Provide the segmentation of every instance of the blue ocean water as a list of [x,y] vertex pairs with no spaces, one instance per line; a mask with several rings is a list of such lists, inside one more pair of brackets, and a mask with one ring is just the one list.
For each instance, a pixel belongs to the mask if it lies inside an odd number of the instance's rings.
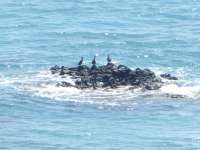
[[[200,2],[196,0],[159,0],[155,1],[150,0],[44,0],[0,0],[0,11],[0,150],[10,149],[15,150],[39,149],[44,150],[54,149],[79,150],[200,150],[200,144],[200,45]],[[106,91],[102,90],[96,91],[89,90],[83,91],[67,88],[55,88],[55,83],[63,79],[51,75],[47,69],[55,64],[69,66],[76,65],[82,55],[88,65],[95,54],[99,65],[105,63],[107,54],[111,54],[114,61],[132,67],[150,68],[157,73],[168,72],[180,78],[177,83],[171,82],[159,90],[147,92],[137,91],[131,91],[124,88]],[[184,95],[186,98],[172,98],[168,95]]]

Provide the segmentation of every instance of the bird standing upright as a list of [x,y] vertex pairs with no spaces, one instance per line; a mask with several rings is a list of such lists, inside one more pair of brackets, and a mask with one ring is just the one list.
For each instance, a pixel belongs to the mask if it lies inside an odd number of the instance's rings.
[[92,65],[96,65],[96,56],[94,56],[94,59],[92,61]]
[[112,59],[111,60],[110,55],[108,55],[107,58],[107,62],[108,64],[111,63]]
[[81,57],[81,59],[78,64],[80,67],[83,63],[83,57]]

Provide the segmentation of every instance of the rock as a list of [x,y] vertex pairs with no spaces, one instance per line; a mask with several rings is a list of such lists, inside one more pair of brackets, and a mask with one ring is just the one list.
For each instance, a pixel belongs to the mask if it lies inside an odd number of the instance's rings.
[[178,80],[178,78],[173,76],[170,74],[164,73],[166,74],[163,74],[159,75],[163,78],[170,80]]
[[123,65],[119,65],[117,68],[113,68],[113,70],[111,70],[114,77],[117,78],[122,79],[127,78],[129,74],[131,71],[132,70],[127,67]]
[[[106,64],[108,65],[97,66],[94,63],[91,68],[85,65],[80,65],[76,67],[69,68],[56,66],[50,68],[52,74],[56,74],[56,73],[62,76],[66,75],[70,76],[74,81],[75,79],[75,87],[80,89],[89,88],[97,89],[98,88],[116,88],[119,86],[131,86],[135,88],[139,87],[143,89],[150,90],[156,90],[160,88],[163,84],[163,83],[162,79],[156,76],[155,73],[148,69],[144,69],[138,68],[134,70],[131,69],[124,65],[117,65],[110,63]],[[169,80],[177,80],[177,78],[172,76],[169,74],[164,74],[160,76]],[[62,82],[57,85],[60,86],[65,87],[74,86],[69,83],[65,82]]]
[[164,96],[171,98],[177,99],[186,98],[186,96],[185,95],[173,94],[167,94]]
[[51,73],[54,74],[61,72],[60,71],[60,67],[56,65],[55,66],[50,68]]
[[61,67],[60,75],[64,75],[65,74],[64,70],[64,66]]
[[75,83],[76,87],[80,89],[89,88],[91,87],[90,79],[86,77],[81,77],[81,78],[76,80]]
[[70,83],[66,82],[62,82],[60,83],[57,84],[58,88],[59,86],[64,87],[70,87],[74,86]]
[[151,84],[147,84],[145,87],[145,89],[150,90],[157,90],[161,88],[162,84],[154,83],[149,83]]

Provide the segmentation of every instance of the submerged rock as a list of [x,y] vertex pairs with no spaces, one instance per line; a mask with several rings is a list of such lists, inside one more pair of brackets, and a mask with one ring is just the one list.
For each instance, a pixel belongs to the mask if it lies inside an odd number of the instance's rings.
[[70,87],[74,86],[70,83],[66,82],[61,82],[56,84],[58,85],[56,86],[61,87]]
[[159,75],[163,78],[170,80],[178,80],[178,78],[173,76],[170,74],[164,73],[166,74],[163,74]]
[[[57,86],[68,87],[73,87],[81,89],[90,88],[96,89],[99,88],[105,88],[107,87],[112,88],[116,88],[120,86],[130,86],[133,88],[142,88],[148,90],[156,90],[163,86],[163,82],[160,77],[155,75],[155,73],[148,69],[144,69],[138,68],[134,70],[124,65],[116,65],[110,62],[109,61],[107,65],[97,66],[94,64],[90,67],[81,64],[76,67],[69,68],[62,66],[63,67],[55,66],[50,68],[52,74],[57,74],[61,76],[69,75],[71,78],[75,80],[74,85],[70,84],[72,83],[64,82],[58,83]],[[161,77],[170,80],[178,80],[178,78],[174,77],[169,74],[162,74]]]
[[59,66],[55,65],[55,66],[50,68],[52,74],[55,74],[60,72],[61,68]]

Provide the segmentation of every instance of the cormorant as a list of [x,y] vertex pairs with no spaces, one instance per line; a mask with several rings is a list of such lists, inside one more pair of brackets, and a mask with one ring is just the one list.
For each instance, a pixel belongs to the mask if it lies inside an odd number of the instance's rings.
[[110,58],[110,54],[109,56],[108,54],[107,59],[108,64],[111,63],[112,59]]
[[78,64],[80,67],[83,63],[83,57],[81,57],[81,59]]
[[95,73],[97,68],[96,63],[96,57],[95,55],[92,61],[92,66],[90,70],[92,75],[93,74]]
[[92,61],[92,65],[96,65],[96,56],[94,56],[94,59]]

